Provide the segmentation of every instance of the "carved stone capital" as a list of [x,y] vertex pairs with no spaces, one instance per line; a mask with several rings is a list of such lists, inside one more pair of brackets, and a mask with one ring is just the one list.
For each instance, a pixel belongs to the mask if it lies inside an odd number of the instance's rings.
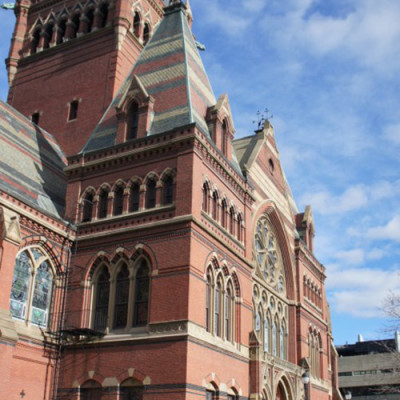
[[0,207],[0,236],[2,240],[8,241],[16,245],[18,245],[22,242],[20,226],[19,218],[18,214],[4,207]]

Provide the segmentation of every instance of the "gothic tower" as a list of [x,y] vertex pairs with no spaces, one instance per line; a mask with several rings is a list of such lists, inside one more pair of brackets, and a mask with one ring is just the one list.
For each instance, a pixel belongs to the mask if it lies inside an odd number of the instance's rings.
[[16,23],[9,55],[6,61],[10,88],[8,96],[8,103],[36,123],[54,135],[67,155],[74,154],[81,150],[88,137],[143,49],[163,14],[163,0],[60,0],[56,1],[42,0],[19,0],[15,8]]

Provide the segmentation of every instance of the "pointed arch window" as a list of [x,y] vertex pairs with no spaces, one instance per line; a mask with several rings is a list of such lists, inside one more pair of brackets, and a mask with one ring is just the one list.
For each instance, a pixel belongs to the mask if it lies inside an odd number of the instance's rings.
[[163,185],[163,204],[165,205],[172,204],[173,202],[174,193],[173,188],[174,190],[173,184],[173,180],[172,176],[169,175],[164,178]]
[[31,54],[35,54],[37,52],[37,48],[39,44],[40,39],[40,35],[42,27],[41,26],[37,26],[34,31],[32,36],[31,45]]
[[204,182],[203,187],[203,199],[202,208],[205,212],[209,213],[209,186],[208,182]]
[[272,354],[275,356],[277,356],[278,348],[277,350],[278,338],[277,339],[278,330],[277,321],[274,321],[273,327],[272,330]]
[[230,208],[229,217],[229,231],[231,235],[234,235],[235,216],[235,212],[233,207]]
[[66,23],[67,21],[66,16],[63,16],[59,21],[58,26],[57,24],[57,29],[56,44],[61,44],[63,41],[65,35],[66,27]]
[[222,149],[221,147],[222,153],[226,156],[227,154],[227,145],[228,139],[227,141],[228,135],[227,123],[224,119],[222,126]]
[[107,25],[108,15],[108,4],[105,2],[104,1],[101,5],[100,10],[101,19],[100,26],[102,28],[106,26]]
[[100,331],[104,331],[108,324],[108,309],[109,305],[110,285],[110,277],[108,268],[104,265],[97,279],[96,286],[96,295],[95,310],[94,325],[94,329]]
[[267,318],[264,321],[264,351],[269,353],[270,351],[270,322],[269,317],[265,317]]
[[93,193],[87,193],[83,199],[83,209],[82,222],[88,222],[92,220],[93,210],[93,202],[94,198]]
[[134,15],[133,29],[134,31],[135,36],[138,37],[140,36],[140,28],[141,20],[139,12],[136,11]]
[[155,179],[149,179],[147,183],[146,190],[146,208],[150,209],[155,207],[156,205],[156,183]]
[[90,381],[85,382],[80,389],[80,399],[83,400],[97,400],[101,398],[102,394],[102,389],[101,384],[93,380],[88,380]]
[[212,218],[215,220],[217,220],[218,216],[218,195],[217,191],[214,191],[213,194],[212,214]]
[[92,31],[94,19],[94,10],[92,6],[87,12],[85,16],[86,16],[86,20],[87,24],[86,32],[89,33]]
[[138,105],[137,103],[133,101],[130,105],[128,109],[128,119],[127,134],[127,138],[125,139],[129,140],[136,139],[138,135],[139,114],[139,110]]
[[130,190],[130,212],[135,212],[139,210],[140,192],[140,187],[138,183],[133,183]]
[[80,15],[79,13],[75,13],[73,17],[71,23],[72,21],[72,27],[71,38],[76,38],[79,30],[80,20]]
[[53,31],[53,25],[54,24],[50,23],[46,25],[44,32],[44,36],[43,49],[46,49],[50,47],[50,43],[52,39]]
[[121,185],[117,187],[114,194],[114,212],[113,214],[117,216],[117,215],[121,215],[123,213],[124,197],[124,187]]
[[44,327],[48,326],[52,298],[54,274],[50,264],[49,258],[44,251],[37,247],[33,247],[23,251],[18,256],[15,264],[10,297],[10,313],[14,318],[22,320],[27,320],[34,324]]
[[100,193],[99,199],[98,212],[98,217],[99,219],[104,218],[106,218],[108,214],[108,194],[109,194],[107,189],[102,189]]
[[279,343],[280,349],[280,353],[279,355],[281,359],[285,359],[285,329],[283,323],[282,323],[280,327],[279,334],[280,334]]
[[232,283],[230,283],[227,288],[225,296],[225,339],[232,342],[233,340],[233,330],[234,310],[234,299],[233,288],[231,284]]
[[134,326],[142,326],[147,324],[148,320],[148,313],[149,291],[149,269],[146,261],[143,260],[139,269],[136,274],[135,299],[134,324]]
[[119,329],[127,327],[128,315],[129,291],[130,287],[129,273],[127,265],[123,264],[117,276],[116,283],[114,315],[114,329]]
[[222,227],[226,229],[227,227],[227,209],[228,207],[226,199],[223,199],[222,203],[221,212],[221,221]]
[[242,216],[239,212],[237,219],[237,239],[240,241],[242,241]]
[[221,327],[221,322],[222,294],[222,283],[220,279],[218,279],[215,289],[214,312],[214,330],[216,335],[221,337],[222,336]]
[[143,42],[145,46],[148,42],[150,37],[150,27],[148,23],[146,23],[144,24],[143,37]]
[[210,271],[208,271],[207,276],[206,298],[206,330],[211,333],[211,314],[212,294],[212,282],[211,278]]

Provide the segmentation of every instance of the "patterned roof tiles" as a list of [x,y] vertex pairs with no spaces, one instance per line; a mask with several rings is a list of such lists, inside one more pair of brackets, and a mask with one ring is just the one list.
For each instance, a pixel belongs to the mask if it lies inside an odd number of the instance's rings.
[[142,52],[138,60],[99,123],[82,151],[83,153],[115,145],[117,126],[116,107],[129,89],[134,77],[137,77],[149,95],[154,98],[154,113],[151,126],[148,135],[156,134],[180,127],[195,122],[204,133],[210,135],[205,119],[208,108],[216,103],[215,97],[196,46],[194,38],[188,24],[184,6],[167,8],[163,19],[150,40]]
[[6,103],[0,100],[0,189],[26,203],[54,217],[62,218],[65,206],[66,178],[63,170],[66,165],[66,160],[65,156],[52,136],[31,122]]

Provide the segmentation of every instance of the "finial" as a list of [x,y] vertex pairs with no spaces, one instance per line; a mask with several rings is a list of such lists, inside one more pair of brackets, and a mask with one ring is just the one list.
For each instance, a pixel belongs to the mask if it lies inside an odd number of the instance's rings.
[[256,114],[257,116],[257,120],[255,120],[252,122],[257,124],[257,131],[258,131],[262,130],[265,125],[266,122],[268,122],[268,124],[273,117],[268,108],[265,108],[265,109],[262,113],[258,110]]

